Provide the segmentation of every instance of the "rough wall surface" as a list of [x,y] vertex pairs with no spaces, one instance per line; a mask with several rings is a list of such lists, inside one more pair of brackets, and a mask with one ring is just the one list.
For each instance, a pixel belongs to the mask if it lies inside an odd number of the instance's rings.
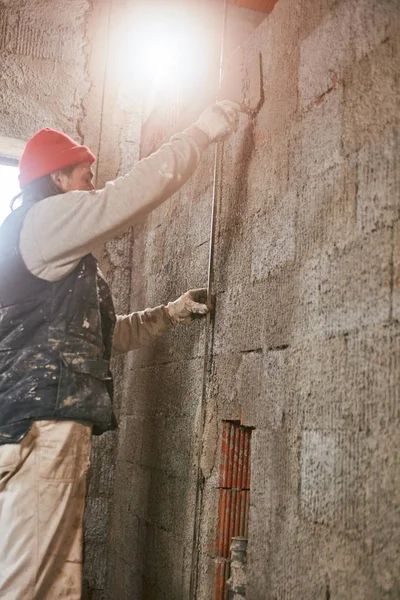
[[[253,427],[248,599],[311,600],[315,599],[366,600],[400,597],[399,432],[400,323],[399,190],[400,7],[397,0],[279,0],[272,14],[261,25],[246,46],[245,55],[249,61],[256,51],[262,52],[265,102],[254,122],[243,116],[240,130],[224,150],[215,260],[216,304],[212,376],[208,389],[202,460],[204,487],[202,499],[198,599],[212,598],[221,420],[242,418]],[[113,534],[116,549],[112,598],[186,598],[191,560],[191,527],[194,511],[196,451],[202,381],[203,328],[198,323],[191,328],[176,330],[151,348],[130,356],[132,391],[124,409],[116,484],[117,519]],[[138,308],[171,299],[185,289],[206,283],[213,157],[211,149],[192,182],[134,232],[132,306]]]
[[[131,106],[127,111],[118,96],[122,81],[109,81],[109,42],[111,17],[118,8],[118,2],[75,0],[67,3],[59,2],[16,0],[4,0],[0,5],[0,135],[26,140],[40,128],[50,127],[64,131],[79,142],[88,145],[97,156],[96,177],[98,186],[115,177],[122,168],[125,172],[137,157],[140,126],[136,110]],[[84,597],[96,600],[104,597],[108,560],[108,544],[117,434],[113,432],[93,439],[92,466],[90,472],[85,516]],[[101,266],[110,283],[118,312],[126,312],[129,306],[130,274],[130,235],[126,235],[108,244],[100,257]],[[115,362],[117,409],[123,375],[123,361]],[[118,119],[125,127],[116,127],[114,122]],[[104,120],[105,109],[109,115]]]

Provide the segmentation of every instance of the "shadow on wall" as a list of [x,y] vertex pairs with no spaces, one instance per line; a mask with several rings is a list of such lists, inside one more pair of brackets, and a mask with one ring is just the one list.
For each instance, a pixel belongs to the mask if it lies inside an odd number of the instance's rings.
[[223,204],[218,215],[219,226],[216,252],[218,256],[218,286],[224,291],[226,283],[226,271],[229,267],[230,260],[235,248],[235,242],[240,239],[243,226],[243,215],[245,214],[248,197],[248,186],[249,168],[254,150],[254,119],[249,119],[248,123],[240,134],[236,156],[232,157],[231,153],[233,143],[224,153],[220,177],[220,186],[225,187],[224,183],[229,181],[228,187],[229,193],[222,198]]
[[[154,347],[149,349],[147,356],[152,374],[145,378],[143,392],[146,402],[143,423],[143,444],[141,460],[142,468],[148,472],[148,492],[145,520],[140,526],[140,546],[138,556],[142,557],[142,598],[162,597],[167,588],[171,597],[179,598],[188,585],[181,580],[188,577],[188,563],[191,551],[194,511],[195,474],[193,470],[193,441],[196,429],[197,397],[196,389],[201,390],[199,360],[190,360],[191,356],[196,356],[201,325],[193,323],[187,327],[183,326],[161,338]],[[180,355],[183,345],[188,361]]]

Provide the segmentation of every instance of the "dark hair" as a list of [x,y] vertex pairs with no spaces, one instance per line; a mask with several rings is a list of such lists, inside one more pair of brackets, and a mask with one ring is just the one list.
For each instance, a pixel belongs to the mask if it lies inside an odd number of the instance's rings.
[[[12,198],[10,205],[11,210],[14,210],[13,206],[18,199],[22,196],[22,203],[24,204],[28,203],[33,204],[49,197],[63,193],[63,192],[53,181],[50,174],[33,181],[25,186],[21,192]],[[68,176],[70,176],[76,165],[72,165],[57,171]]]

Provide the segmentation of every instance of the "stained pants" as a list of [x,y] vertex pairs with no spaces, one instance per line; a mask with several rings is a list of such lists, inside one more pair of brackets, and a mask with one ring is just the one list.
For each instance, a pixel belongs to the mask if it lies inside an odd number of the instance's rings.
[[82,528],[87,476],[91,446],[91,428],[72,421],[36,421],[30,431],[20,443],[0,445],[0,599],[5,600],[53,600],[57,599],[80,600],[82,588]]

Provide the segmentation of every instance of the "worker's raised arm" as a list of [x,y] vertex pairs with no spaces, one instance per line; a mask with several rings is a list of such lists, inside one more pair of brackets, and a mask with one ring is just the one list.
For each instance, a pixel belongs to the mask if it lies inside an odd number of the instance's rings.
[[20,250],[27,267],[33,274],[48,280],[59,280],[73,270],[80,259],[113,237],[121,233],[150,213],[181,188],[194,172],[204,151],[210,143],[228,134],[237,126],[238,114],[236,106],[229,102],[222,102],[206,110],[195,124],[182,133],[176,135],[151,156],[137,163],[129,174],[106,184],[104,189],[95,191],[73,191],[50,197],[36,203],[26,215],[20,237]]

